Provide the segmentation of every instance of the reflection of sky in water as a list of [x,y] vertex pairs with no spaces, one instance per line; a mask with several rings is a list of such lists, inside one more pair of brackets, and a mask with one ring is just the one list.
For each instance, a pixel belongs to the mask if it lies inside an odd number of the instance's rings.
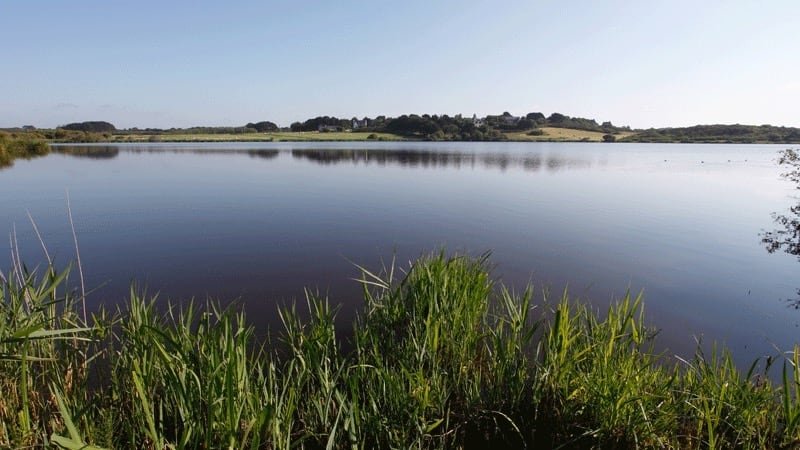
[[759,243],[759,232],[772,226],[771,212],[786,209],[791,191],[773,160],[781,146],[511,143],[358,143],[178,144],[98,146],[93,158],[80,158],[86,147],[71,147],[73,155],[56,154],[34,161],[20,161],[0,174],[0,190],[6,194],[0,212],[0,228],[9,231],[15,222],[26,261],[42,259],[25,212],[33,214],[51,250],[65,263],[72,257],[64,197],[69,189],[89,286],[101,286],[93,297],[98,302],[125,296],[132,277],[169,297],[212,296],[245,299],[254,321],[275,324],[274,301],[301,296],[304,285],[329,292],[333,302],[346,304],[341,316],[347,320],[359,305],[359,290],[350,279],[358,274],[348,260],[375,267],[395,250],[401,262],[440,246],[477,253],[492,249],[496,275],[520,289],[528,279],[559,292],[567,283],[571,292],[602,307],[614,295],[644,289],[647,313],[662,330],[661,340],[681,352],[690,351],[693,334],[704,334],[706,340],[725,340],[742,360],[794,344],[800,315],[780,301],[793,295],[800,282],[797,263],[790,255],[769,255]]

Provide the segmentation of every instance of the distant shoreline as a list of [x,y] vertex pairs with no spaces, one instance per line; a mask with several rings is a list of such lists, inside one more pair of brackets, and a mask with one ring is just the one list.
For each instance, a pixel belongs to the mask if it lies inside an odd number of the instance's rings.
[[[396,135],[380,139],[352,138],[341,138],[324,136],[294,137],[273,136],[243,137],[239,135],[212,135],[214,136],[180,137],[163,136],[159,139],[137,138],[120,137],[113,139],[89,140],[72,140],[68,141],[55,139],[45,140],[50,144],[71,144],[75,145],[88,144],[154,144],[187,143],[258,143],[283,142],[288,143],[317,142],[321,143],[330,142],[455,142],[511,142],[515,143],[526,142],[555,143],[603,143],[602,139],[582,138],[563,138],[547,136],[539,136],[535,139],[513,136],[509,136],[505,139],[489,140],[438,140],[418,138],[410,138]],[[800,145],[800,140],[777,142],[767,140],[739,141],[726,139],[708,140],[653,140],[620,138],[612,143],[632,144],[638,143],[687,144],[709,144]],[[302,132],[311,134],[317,132]]]
[[[92,133],[86,135],[87,139],[81,139],[81,135],[73,135],[66,139],[47,139],[51,143],[203,143],[226,142],[378,142],[384,141],[393,142],[539,142],[599,143],[606,142],[629,143],[681,143],[726,144],[771,144],[794,145],[800,144],[800,132],[789,128],[786,138],[776,139],[773,134],[763,138],[755,132],[746,134],[740,132],[732,135],[709,135],[693,136],[689,133],[698,127],[651,130],[620,131],[611,133],[559,127],[540,127],[535,134],[528,131],[501,131],[496,138],[479,140],[475,139],[435,139],[428,136],[407,136],[384,132],[348,131],[279,131],[252,133],[154,133],[117,131],[113,133],[100,134]],[[727,126],[708,126],[713,132],[716,127],[729,127]]]
[[637,130],[616,127],[599,130],[591,123],[591,129],[581,128],[581,123],[573,120],[576,124],[571,127],[550,123],[535,125],[528,129],[513,129],[483,128],[461,133],[454,128],[445,134],[441,129],[433,132],[425,128],[412,128],[398,132],[390,132],[388,127],[379,128],[343,129],[328,130],[323,127],[319,130],[289,131],[285,129],[262,131],[247,127],[236,128],[226,127],[159,130],[117,129],[111,124],[106,124],[104,130],[91,128],[93,122],[87,122],[79,125],[89,128],[82,130],[59,128],[55,129],[17,128],[0,130],[14,138],[44,141],[50,143],[182,143],[237,142],[367,142],[390,141],[497,142],[571,142],[670,143],[765,144],[800,145],[800,128],[744,125],[699,125],[690,127]]

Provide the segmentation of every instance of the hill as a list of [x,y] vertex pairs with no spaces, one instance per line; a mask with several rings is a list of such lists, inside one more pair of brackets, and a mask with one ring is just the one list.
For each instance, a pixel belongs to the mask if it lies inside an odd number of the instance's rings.
[[779,127],[768,125],[759,126],[734,124],[736,125],[699,125],[688,127],[639,130],[632,134],[623,138],[623,142],[665,142],[688,143],[772,143],[795,144],[800,143],[800,129],[791,127]]

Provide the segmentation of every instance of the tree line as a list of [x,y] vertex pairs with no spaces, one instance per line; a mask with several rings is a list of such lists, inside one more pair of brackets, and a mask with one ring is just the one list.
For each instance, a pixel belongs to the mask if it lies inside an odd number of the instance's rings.
[[737,124],[733,125],[700,125],[688,127],[651,129],[641,131],[624,139],[628,142],[667,142],[690,143],[796,143],[800,142],[800,129],[791,127],[780,127],[769,125],[762,125],[758,126]]
[[373,119],[368,117],[347,119],[329,116],[318,116],[302,122],[293,122],[288,129],[292,131],[338,131],[350,129],[356,132],[380,132],[396,134],[404,137],[434,140],[506,140],[505,132],[530,132],[534,135],[542,127],[559,127],[610,133],[629,131],[630,127],[617,127],[609,122],[598,124],[594,119],[574,118],[557,112],[547,116],[540,112],[532,112],[522,116],[515,116],[507,112],[497,115],[489,115],[479,118],[475,116],[469,118],[461,115],[409,114],[394,117],[378,116]]
[[604,133],[603,140],[610,142],[621,140],[625,142],[776,143],[800,143],[800,128],[765,125],[699,125],[688,127],[635,130],[634,134],[619,138],[619,133],[633,131],[629,126],[616,126],[609,121],[600,123],[594,119],[570,116],[556,112],[547,116],[540,112],[531,112],[521,116],[515,116],[507,112],[495,115],[465,117],[461,115],[404,114],[397,117],[384,116],[356,118],[343,118],[332,116],[317,116],[284,128],[271,121],[250,122],[242,126],[210,126],[183,128],[132,128],[121,130],[108,121],[91,121],[71,123],[52,129],[37,130],[31,125],[6,131],[33,133],[43,138],[64,142],[97,142],[107,140],[113,135],[143,134],[157,137],[162,134],[235,134],[318,131],[322,132],[345,131],[375,133],[390,133],[411,139],[468,141],[503,140],[508,138],[507,133],[543,134],[542,127],[565,128]]

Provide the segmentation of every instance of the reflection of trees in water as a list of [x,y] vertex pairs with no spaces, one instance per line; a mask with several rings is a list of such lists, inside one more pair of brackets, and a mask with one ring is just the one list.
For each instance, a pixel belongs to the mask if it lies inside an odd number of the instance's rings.
[[100,159],[111,159],[116,158],[119,154],[119,147],[113,146],[53,146],[51,151],[58,153],[81,158]]
[[[373,164],[379,166],[397,165],[407,167],[437,167],[470,168],[481,167],[505,170],[509,168],[520,168],[527,171],[536,171],[543,169],[553,171],[569,168],[586,168],[592,164],[588,159],[570,159],[555,155],[492,153],[452,152],[423,150],[361,149],[292,149],[291,154],[294,158],[312,161],[322,165],[337,164]],[[187,148],[145,145],[139,146],[94,146],[53,146],[55,152],[82,158],[105,159],[115,158],[122,152],[141,154],[167,153],[176,154],[219,155],[248,155],[254,158],[269,159],[277,158],[282,151],[278,149],[219,149]]]
[[347,163],[355,164],[396,165],[412,167],[455,167],[455,168],[480,166],[504,170],[510,167],[516,167],[535,172],[543,167],[550,171],[554,171],[566,168],[589,167],[591,162],[585,160],[561,158],[554,156],[543,158],[539,155],[517,155],[502,153],[479,154],[473,153],[444,152],[417,150],[386,150],[382,149],[368,150],[308,149],[295,149],[291,151],[293,158],[310,160],[323,165]]
[[55,146],[53,151],[71,156],[98,159],[109,159],[117,157],[121,151],[132,153],[146,153],[150,154],[155,153],[190,154],[227,154],[248,155],[255,158],[260,158],[269,159],[277,157],[281,151],[275,149],[214,149],[147,147],[92,146]]
[[[770,254],[781,251],[797,257],[800,262],[800,198],[795,197],[798,203],[791,206],[784,214],[772,213],[777,229],[761,233],[762,242]],[[800,190],[800,152],[790,149],[786,149],[779,154],[778,165],[787,166],[788,170],[781,175],[795,184],[795,189]],[[790,300],[790,304],[800,310],[800,287],[797,292],[797,298]]]
[[260,149],[258,150],[247,150],[247,154],[254,158],[271,159],[275,158],[279,155],[280,151],[275,149]]

